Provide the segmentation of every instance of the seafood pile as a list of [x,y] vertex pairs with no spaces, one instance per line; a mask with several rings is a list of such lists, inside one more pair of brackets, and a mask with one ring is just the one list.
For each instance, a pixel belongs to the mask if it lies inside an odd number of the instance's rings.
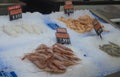
[[48,28],[44,26],[41,24],[42,25],[37,25],[37,23],[31,23],[23,21],[18,21],[20,22],[16,21],[18,22],[12,22],[4,24],[6,25],[1,25],[0,28],[0,32],[4,32],[6,34],[10,36],[16,37],[23,34],[37,34],[38,35],[44,33],[45,30],[45,33],[47,29],[48,31]]
[[46,46],[47,45],[42,44],[38,47],[35,49],[34,53],[30,53],[24,56],[22,59],[23,60],[26,58],[36,65],[36,66],[44,71],[52,73],[64,73],[67,69],[68,66],[74,65],[78,63],[79,60],[80,62],[80,59],[74,55],[72,50],[71,49],[66,47],[61,44],[55,43],[57,44],[54,44],[51,48]]
[[120,46],[114,43],[110,42],[108,43],[110,44],[104,44],[103,46],[99,46],[100,49],[112,56],[119,57],[120,57]]
[[92,30],[93,26],[92,21],[93,23],[93,18],[89,17],[91,16],[85,15],[83,16],[81,16],[77,19],[71,19],[73,18],[66,19],[63,17],[58,18],[58,20],[59,20],[65,23],[67,26],[68,27],[76,31],[76,32],[85,33],[83,32],[88,32]]
[[[73,18],[66,19],[63,17],[58,18],[58,20],[59,20],[65,23],[67,26],[68,27],[71,29],[75,30],[76,32],[83,33],[91,31],[94,27],[94,25],[96,22],[99,23],[99,24],[102,28],[104,32],[109,32],[109,31],[104,29],[104,26],[101,25],[100,22],[95,19],[90,17],[91,16],[85,15],[83,16],[81,16],[77,19],[71,19]],[[95,22],[95,20],[96,20],[96,21]]]

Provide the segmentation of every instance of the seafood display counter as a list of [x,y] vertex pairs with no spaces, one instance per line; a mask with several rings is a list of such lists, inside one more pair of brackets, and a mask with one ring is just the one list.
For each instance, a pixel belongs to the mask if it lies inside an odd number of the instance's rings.
[[77,10],[72,14],[69,15],[71,16],[65,15],[63,11],[59,12],[54,12],[50,14],[45,15],[38,12],[30,13],[31,12],[24,13],[22,14],[22,18],[17,20],[9,21],[9,17],[8,15],[4,16],[0,16],[0,70],[0,77],[54,77],[103,77],[109,74],[120,71],[120,31],[115,25],[110,23],[109,21],[104,18],[100,17],[99,16],[96,12],[89,10]]

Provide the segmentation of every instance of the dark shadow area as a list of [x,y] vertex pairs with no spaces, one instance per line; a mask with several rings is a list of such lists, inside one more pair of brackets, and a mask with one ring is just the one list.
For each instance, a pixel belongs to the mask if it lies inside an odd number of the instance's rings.
[[[25,5],[27,6],[23,6],[23,12],[33,12],[37,11],[43,13],[44,14],[48,14],[52,12],[53,11],[54,12],[55,11],[59,11],[60,6],[63,5],[64,5],[64,0],[19,0],[21,1],[27,4]],[[95,0],[97,1],[87,0],[83,0],[85,1],[79,0],[73,0],[73,4],[76,5],[107,5],[116,4],[120,4],[120,0],[116,1],[112,0],[101,0],[99,1]]]
[[55,11],[59,11],[59,3],[54,2],[50,0],[19,0],[21,1],[27,4],[25,5],[27,6],[23,6],[23,12],[36,12],[34,11],[40,12],[44,14],[48,14],[52,12],[53,11],[54,12]]

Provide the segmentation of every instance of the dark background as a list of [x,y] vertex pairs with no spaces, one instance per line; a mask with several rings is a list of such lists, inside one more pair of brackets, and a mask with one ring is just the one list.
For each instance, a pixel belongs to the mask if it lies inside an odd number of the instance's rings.
[[[48,14],[52,12],[53,11],[54,12],[55,11],[59,11],[60,5],[64,5],[64,0],[59,1],[61,0],[57,1],[59,0],[19,0],[21,1],[27,4],[25,5],[27,6],[23,6],[23,12],[27,12],[27,11],[31,12],[35,12],[36,11],[40,12],[44,14]],[[95,0],[73,0],[73,4],[76,5],[107,5],[116,4],[120,4],[120,0],[114,1],[116,0],[97,0],[99,1]]]
[[25,5],[27,6],[23,6],[23,12],[27,12],[27,11],[31,12],[35,12],[36,11],[40,12],[44,14],[48,14],[52,12],[53,11],[59,11],[59,5],[60,7],[59,3],[49,0],[19,0],[21,1],[27,4]]

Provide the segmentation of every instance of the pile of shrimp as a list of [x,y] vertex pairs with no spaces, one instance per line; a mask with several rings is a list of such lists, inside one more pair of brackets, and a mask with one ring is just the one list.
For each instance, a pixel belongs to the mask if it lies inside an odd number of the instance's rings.
[[22,58],[22,60],[26,59],[26,58],[36,65],[36,66],[44,71],[52,73],[62,73],[66,72],[68,66],[72,66],[73,65],[78,64],[78,63],[81,59],[77,57],[73,54],[73,51],[69,48],[64,46],[64,45],[56,43],[57,44],[55,44],[51,47],[45,46],[47,45],[42,44],[36,48],[34,52],[32,53],[30,53],[26,55]]
[[93,22],[93,18],[89,17],[91,16],[85,15],[84,16],[80,16],[78,19],[74,19],[70,18],[67,19],[63,17],[58,18],[58,20],[59,20],[65,23],[67,26],[68,27],[76,31],[77,32],[82,33],[91,31],[93,27],[92,22]]
[[[84,16],[80,16],[78,19],[74,19],[70,18],[67,19],[63,17],[58,18],[58,20],[59,20],[65,23],[67,26],[68,27],[71,29],[77,31],[75,32],[83,33],[91,31],[94,27],[94,24],[92,24],[96,22],[94,20],[96,19],[89,17],[91,16],[85,15]],[[105,27],[103,26],[97,21],[99,24],[99,26],[100,24],[103,29]],[[106,32],[107,32],[109,31],[102,29]]]

